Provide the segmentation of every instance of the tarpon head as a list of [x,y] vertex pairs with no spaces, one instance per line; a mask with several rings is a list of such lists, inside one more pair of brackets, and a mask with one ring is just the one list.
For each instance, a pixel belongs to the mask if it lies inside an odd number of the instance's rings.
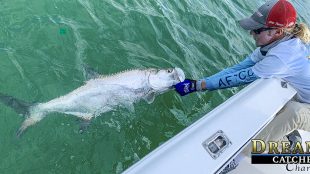
[[149,75],[148,80],[150,87],[154,92],[158,93],[162,93],[173,87],[173,85],[174,85],[185,80],[185,75],[182,69],[178,68],[168,68],[170,69],[156,70],[152,69]]
[[182,69],[178,68],[170,68],[168,69],[159,70],[153,69],[148,70],[150,71],[148,77],[148,85],[150,89],[144,98],[148,103],[152,103],[154,101],[156,94],[160,94],[174,87],[172,86],[174,85],[185,80],[185,75]]

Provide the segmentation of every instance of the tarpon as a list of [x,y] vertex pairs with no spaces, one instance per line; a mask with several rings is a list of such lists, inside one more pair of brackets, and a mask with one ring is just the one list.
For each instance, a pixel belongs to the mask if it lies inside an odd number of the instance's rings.
[[13,108],[18,113],[25,115],[26,118],[17,133],[18,137],[25,131],[27,127],[33,125],[43,119],[47,114],[55,112],[77,116],[85,120],[89,120],[113,109],[119,106],[130,108],[132,108],[134,103],[142,99],[151,104],[154,100],[156,95],[164,93],[177,83],[183,81],[185,77],[184,72],[179,68],[170,68],[172,69],[159,70],[155,69],[137,70],[132,70],[119,73],[114,75],[102,76],[89,80],[82,86],[63,96],[56,98],[44,103],[39,103],[31,105],[28,104],[11,96],[0,94],[0,101],[5,104]]

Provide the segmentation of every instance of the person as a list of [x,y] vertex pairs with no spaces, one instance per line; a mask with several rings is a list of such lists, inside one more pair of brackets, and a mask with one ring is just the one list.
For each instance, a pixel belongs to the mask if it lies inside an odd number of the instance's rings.
[[182,96],[199,91],[209,91],[233,87],[248,84],[260,78],[280,78],[288,82],[297,92],[295,99],[288,102],[283,108],[264,130],[258,134],[256,138],[268,141],[272,140],[276,141],[282,139],[284,136],[297,129],[301,129],[306,131],[310,131],[310,62],[308,58],[308,52],[307,45],[310,41],[310,32],[308,26],[303,23],[297,23],[297,14],[295,9],[291,3],[286,0],[270,0],[264,4],[250,17],[239,21],[242,28],[249,31],[253,38],[257,47],[251,54],[238,64],[223,70],[211,76],[197,80],[189,79],[175,85],[175,90]]

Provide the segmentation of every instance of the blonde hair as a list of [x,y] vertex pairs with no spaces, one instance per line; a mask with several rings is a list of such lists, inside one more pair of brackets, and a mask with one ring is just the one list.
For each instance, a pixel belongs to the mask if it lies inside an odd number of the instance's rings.
[[298,38],[304,43],[306,44],[310,43],[310,31],[308,26],[306,26],[308,25],[304,23],[300,23],[298,24],[296,23],[294,27],[290,28],[286,28],[285,31],[285,33],[292,35],[293,35]]

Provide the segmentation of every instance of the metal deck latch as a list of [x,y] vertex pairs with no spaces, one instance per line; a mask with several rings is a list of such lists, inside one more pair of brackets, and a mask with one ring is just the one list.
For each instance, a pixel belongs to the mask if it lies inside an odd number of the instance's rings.
[[228,148],[231,144],[231,142],[221,129],[213,135],[202,143],[202,145],[211,156],[214,159],[218,158],[223,151]]

